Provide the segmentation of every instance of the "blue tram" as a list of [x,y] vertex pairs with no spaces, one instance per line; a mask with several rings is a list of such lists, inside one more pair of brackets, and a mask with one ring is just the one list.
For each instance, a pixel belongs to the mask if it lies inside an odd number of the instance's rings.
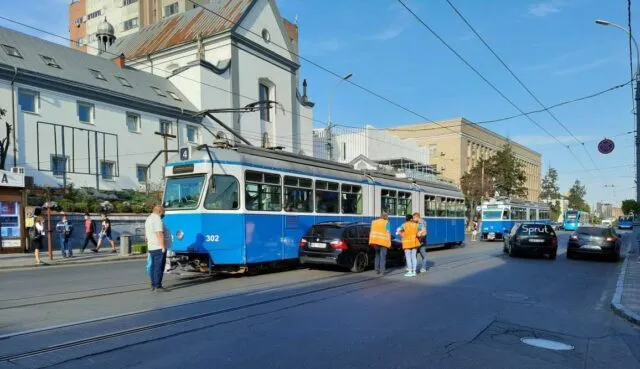
[[584,211],[574,210],[566,210],[564,214],[563,221],[563,229],[569,231],[575,231],[579,226],[587,225],[591,223],[591,217],[589,213]]
[[313,224],[325,221],[370,221],[384,211],[389,214],[392,230],[401,225],[406,214],[417,212],[425,215],[428,228],[428,245],[449,245],[464,242],[465,210],[463,195],[457,187],[447,182],[398,178],[394,175],[380,172],[364,172],[347,165],[288,153],[249,146],[219,147],[205,147],[193,152],[188,160],[170,162],[165,169],[166,180],[163,203],[166,210],[165,223],[172,235],[172,263],[181,267],[210,272],[214,270],[245,271],[250,267],[297,260],[300,239]]
[[482,240],[491,240],[504,239],[504,235],[511,231],[511,230],[516,223],[525,221],[540,224],[550,224],[550,213],[548,205],[544,203],[536,203],[513,199],[491,199],[490,201],[484,202],[481,207],[481,222],[480,227]]

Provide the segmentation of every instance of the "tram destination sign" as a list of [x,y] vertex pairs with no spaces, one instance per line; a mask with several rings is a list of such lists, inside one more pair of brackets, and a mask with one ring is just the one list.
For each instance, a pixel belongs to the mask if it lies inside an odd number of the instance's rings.
[[610,139],[606,138],[602,140],[601,140],[598,145],[598,151],[602,154],[609,154],[614,150],[615,146],[615,143]]

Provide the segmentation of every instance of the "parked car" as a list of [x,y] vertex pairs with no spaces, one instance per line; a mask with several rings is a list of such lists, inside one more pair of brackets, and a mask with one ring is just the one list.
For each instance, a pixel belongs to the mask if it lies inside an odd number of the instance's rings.
[[570,236],[567,247],[567,258],[573,259],[580,254],[592,254],[605,256],[617,261],[620,259],[622,241],[622,237],[611,227],[607,226],[585,226],[579,228],[573,233]]
[[[299,243],[300,248],[299,253],[301,263],[309,265],[315,264],[336,265],[348,268],[353,272],[361,272],[374,265],[375,250],[368,243],[370,224],[357,222],[353,223],[332,221],[315,224],[303,237]],[[388,252],[387,261],[394,261],[403,254],[395,247]]]
[[547,225],[531,223],[520,223],[513,226],[505,238],[504,242],[503,251],[512,257],[526,253],[528,254],[547,255],[549,259],[556,259],[558,243],[555,231],[551,225]]

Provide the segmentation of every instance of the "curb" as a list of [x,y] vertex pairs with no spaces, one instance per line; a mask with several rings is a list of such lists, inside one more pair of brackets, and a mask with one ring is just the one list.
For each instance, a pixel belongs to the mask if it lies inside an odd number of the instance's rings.
[[50,267],[71,266],[86,265],[90,265],[103,263],[116,262],[123,262],[133,260],[147,259],[147,254],[137,254],[124,257],[120,256],[113,258],[108,258],[100,260],[78,261],[56,262],[42,266],[35,266],[34,264],[16,265],[12,266],[0,267],[0,272],[9,270],[24,269],[32,269],[36,268],[41,269],[47,269]]
[[630,257],[629,253],[629,249],[627,249],[627,254],[624,261],[620,271],[616,285],[616,290],[614,294],[610,305],[612,309],[616,314],[629,321],[637,325],[640,325],[640,316],[624,306],[621,301],[624,290],[624,285],[625,277]]

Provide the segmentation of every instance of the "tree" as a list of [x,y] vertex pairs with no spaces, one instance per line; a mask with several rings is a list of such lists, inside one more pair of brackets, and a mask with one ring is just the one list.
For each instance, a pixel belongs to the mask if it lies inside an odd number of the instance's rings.
[[475,218],[475,207],[481,204],[483,198],[489,198],[494,192],[493,178],[487,174],[490,160],[480,159],[472,168],[461,177],[461,189],[465,195],[467,204],[471,212],[471,217]]
[[[6,128],[6,137],[0,140],[0,169],[5,170],[6,160],[7,156],[10,142],[11,126],[8,122],[5,122]],[[0,109],[0,118],[3,118],[6,114],[6,109]]]
[[[521,164],[517,161],[509,144],[506,144],[502,149],[489,159],[488,173],[493,179],[495,190],[501,196],[506,196],[526,197],[527,191],[525,184],[527,178],[525,172],[522,168]],[[487,174],[486,168],[484,173]]]
[[637,201],[632,199],[627,199],[629,200],[623,200],[621,206],[623,214],[627,215],[632,214],[637,214],[640,210],[640,205]]
[[569,191],[568,200],[568,208],[575,210],[588,211],[590,210],[588,205],[585,201],[584,198],[587,192],[585,186],[581,184],[580,180],[576,180],[572,186]]
[[558,179],[558,171],[554,168],[549,168],[547,173],[542,181],[541,188],[541,192],[539,198],[541,200],[546,200],[549,201],[550,213],[551,211],[551,219],[558,219],[560,214],[560,204],[556,201],[550,201],[548,200],[556,200],[561,199],[561,195],[559,191],[559,187],[557,183]]

